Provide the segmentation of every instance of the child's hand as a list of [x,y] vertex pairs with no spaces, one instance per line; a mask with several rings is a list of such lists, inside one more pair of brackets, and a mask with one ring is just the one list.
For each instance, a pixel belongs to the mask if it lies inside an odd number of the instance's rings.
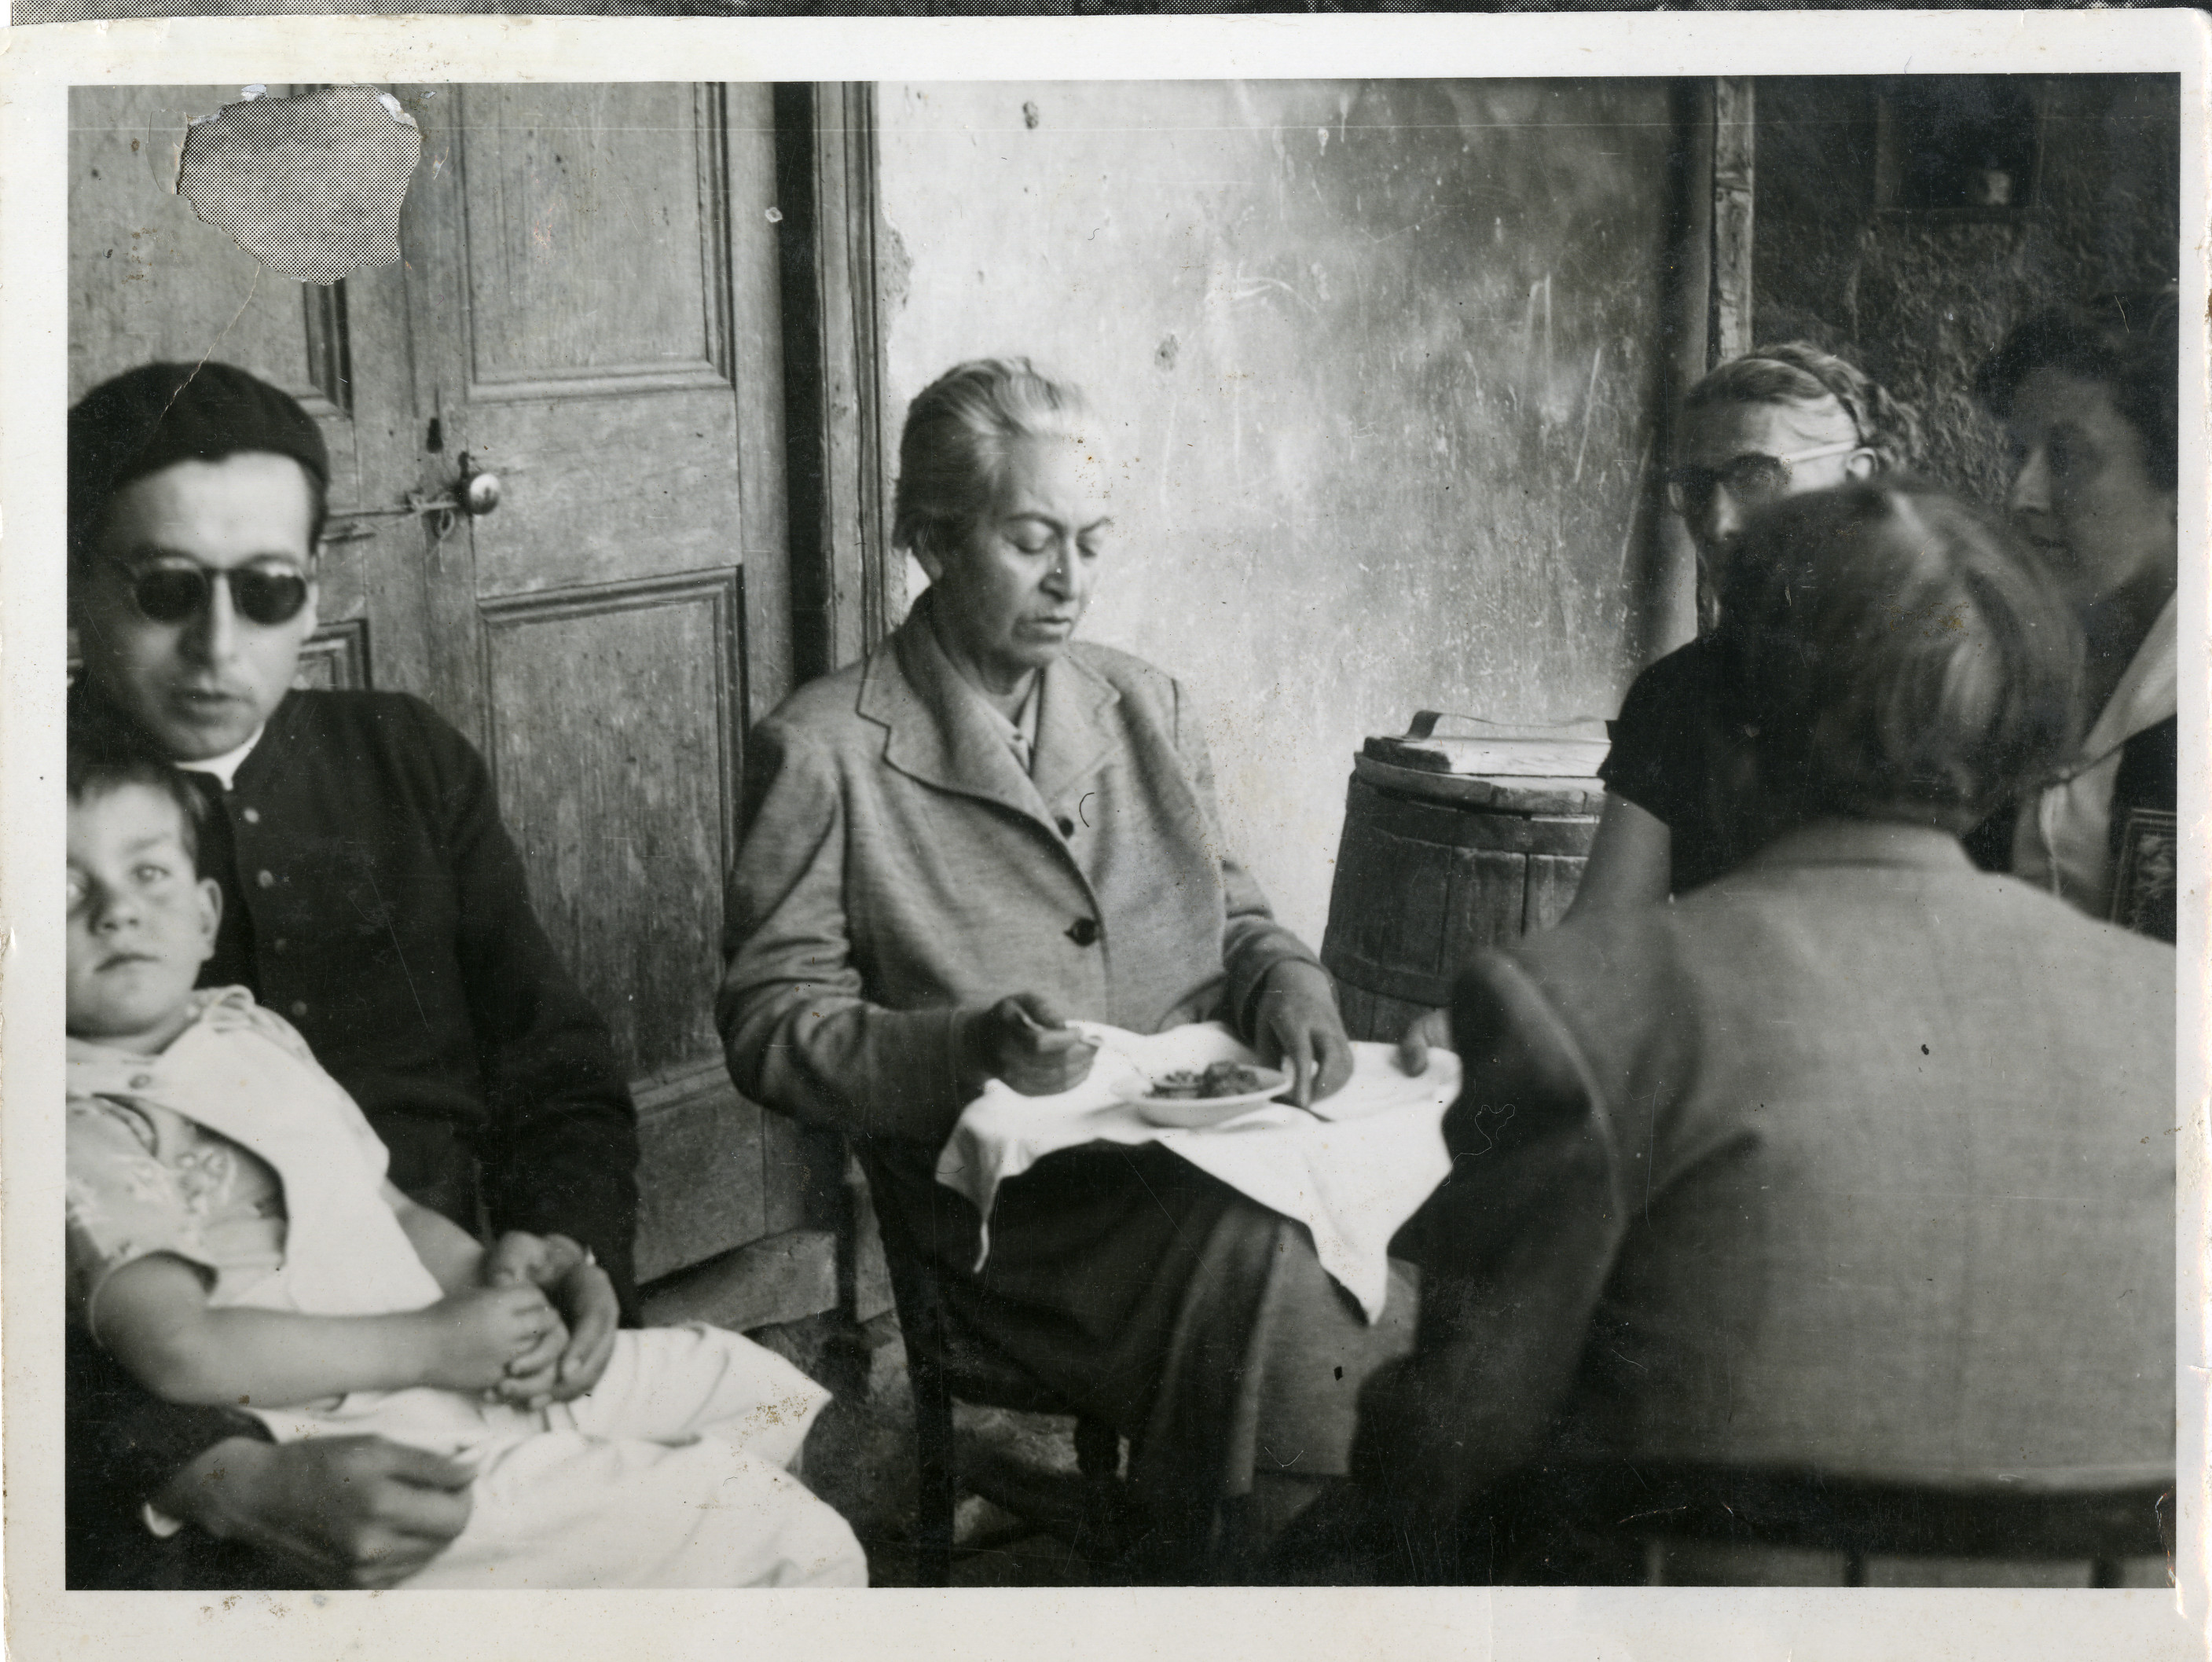
[[569,1342],[569,1330],[556,1312],[543,1339],[531,1349],[508,1364],[507,1376],[488,1397],[533,1410],[544,1408],[556,1397],[557,1367]]
[[562,1325],[559,1317],[536,1287],[526,1284],[477,1288],[452,1295],[422,1312],[433,1335],[433,1360],[424,1384],[453,1389],[484,1391],[507,1379],[510,1365],[536,1350],[550,1331]]

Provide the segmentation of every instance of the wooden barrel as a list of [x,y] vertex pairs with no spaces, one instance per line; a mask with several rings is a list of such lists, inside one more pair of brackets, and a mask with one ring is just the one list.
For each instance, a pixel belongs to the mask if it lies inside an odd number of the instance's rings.
[[1416,1013],[1448,1003],[1452,978],[1476,952],[1557,922],[1575,895],[1595,832],[1604,789],[1594,774],[1607,749],[1602,738],[1435,737],[1435,715],[1424,711],[1406,736],[1370,738],[1354,761],[1322,956],[1335,979],[1348,1032],[1354,1039],[1395,1040]]

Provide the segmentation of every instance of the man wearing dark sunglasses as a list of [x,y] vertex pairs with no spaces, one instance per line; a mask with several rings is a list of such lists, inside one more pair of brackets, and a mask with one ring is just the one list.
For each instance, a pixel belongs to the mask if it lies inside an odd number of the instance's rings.
[[[568,1344],[542,1375],[510,1382],[522,1395],[572,1398],[598,1381],[620,1315],[635,1313],[635,1115],[605,1024],[579,993],[537,922],[483,764],[468,743],[420,701],[395,692],[294,691],[299,654],[317,626],[317,565],[330,465],[320,431],[295,400],[240,369],[210,363],[144,365],[94,389],[70,414],[70,612],[83,671],[68,712],[72,745],[160,756],[187,771],[202,795],[201,867],[223,890],[220,933],[203,984],[244,984],[295,1025],[387,1143],[393,1183],[471,1230],[491,1224],[486,1278],[524,1277],[542,1286],[566,1319]],[[76,1331],[70,1334],[68,1580],[71,1587],[387,1586],[419,1569],[467,1520],[470,1472],[427,1452],[366,1437],[270,1443],[258,1421],[155,1400]]]

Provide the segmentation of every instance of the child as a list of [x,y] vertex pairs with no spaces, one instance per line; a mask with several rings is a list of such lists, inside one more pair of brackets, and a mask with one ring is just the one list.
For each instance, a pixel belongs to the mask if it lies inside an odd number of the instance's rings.
[[844,1520],[783,1471],[828,1395],[791,1366],[742,1337],[702,1325],[618,1334],[605,1374],[574,1403],[509,1403],[498,1389],[541,1363],[561,1319],[535,1286],[479,1284],[479,1243],[385,1180],[386,1151],[347,1094],[318,1067],[296,1032],[240,989],[192,989],[215,940],[222,893],[196,874],[198,803],[189,784],[160,763],[70,758],[68,790],[68,1224],[71,1313],[149,1390],[172,1401],[244,1405],[278,1439],[369,1433],[461,1459],[476,1469],[468,1525],[408,1586],[658,1587],[866,1584],[865,1559]]

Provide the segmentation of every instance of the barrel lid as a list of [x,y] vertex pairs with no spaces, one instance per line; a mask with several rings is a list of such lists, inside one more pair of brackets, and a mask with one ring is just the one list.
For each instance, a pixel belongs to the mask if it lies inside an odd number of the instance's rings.
[[[1435,711],[1417,712],[1405,734],[1370,736],[1364,747],[1366,756],[1395,766],[1425,771],[1495,778],[1588,778],[1595,776],[1609,748],[1603,722],[1595,717],[1550,725],[1508,725],[1467,716],[1449,716]],[[1472,734],[1437,734],[1435,728],[1444,720],[1473,724],[1478,730]]]

